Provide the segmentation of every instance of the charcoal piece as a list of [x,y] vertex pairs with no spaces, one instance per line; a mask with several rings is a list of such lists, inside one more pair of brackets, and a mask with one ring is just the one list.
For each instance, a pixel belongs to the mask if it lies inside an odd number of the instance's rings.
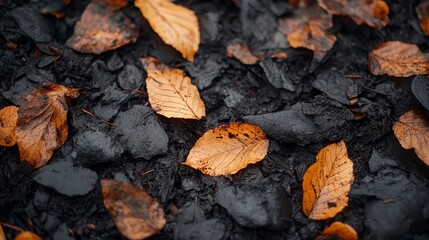
[[[320,91],[324,94],[329,98],[343,104],[348,105],[350,104],[350,100],[347,94],[357,95],[359,94],[357,92],[353,94],[350,90],[354,88],[358,92],[358,88],[354,82],[354,81],[346,77],[342,73],[335,71],[325,71],[318,75],[316,80],[313,83],[313,87]],[[356,95],[352,97],[357,97]]]
[[121,107],[128,99],[130,95],[131,94],[116,89],[115,86],[110,86],[105,90],[101,100],[99,100],[93,110],[95,115],[96,115],[102,119],[107,120],[109,120],[113,118],[119,111]]
[[12,15],[19,25],[22,31],[26,34],[32,39],[36,42],[50,42],[52,39],[52,31],[53,27],[50,22],[43,16],[38,12],[28,7],[19,7],[12,10]]
[[413,94],[418,101],[429,111],[429,79],[426,75],[422,75],[420,76],[416,76],[413,80],[411,85],[411,89]]
[[198,56],[194,62],[190,62],[185,65],[186,69],[191,77],[193,82],[195,83],[199,90],[203,90],[207,88],[212,85],[213,81],[221,75],[221,70],[224,66],[224,64],[220,64],[217,60],[216,56],[206,58],[199,58]]
[[118,80],[118,85],[123,89],[128,89],[126,90],[134,89],[136,90],[140,88],[144,85],[143,72],[143,71],[136,66],[131,64],[127,64],[119,74],[118,77],[117,82]]
[[275,87],[281,89],[285,89],[291,91],[295,91],[296,89],[294,85],[287,72],[287,67],[285,64],[274,62],[272,59],[268,58],[259,62],[259,64],[263,70],[269,82]]

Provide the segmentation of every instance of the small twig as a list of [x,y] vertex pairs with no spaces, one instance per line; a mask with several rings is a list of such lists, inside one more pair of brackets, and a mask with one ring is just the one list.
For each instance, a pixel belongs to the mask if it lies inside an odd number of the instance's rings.
[[11,229],[12,229],[23,232],[26,231],[21,228],[10,224],[9,224],[2,222],[0,222],[0,225],[2,225]]
[[141,173],[140,172],[140,176],[143,176],[155,171],[156,170],[152,169],[145,172]]
[[103,119],[102,119],[94,114],[83,108],[81,108],[81,111],[88,115],[97,119],[102,122],[111,126],[117,127],[117,126]]

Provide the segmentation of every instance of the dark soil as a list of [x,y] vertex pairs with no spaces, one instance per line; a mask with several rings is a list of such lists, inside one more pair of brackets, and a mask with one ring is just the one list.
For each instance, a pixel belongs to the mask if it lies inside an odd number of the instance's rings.
[[[397,40],[416,44],[425,52],[429,52],[429,38],[424,37],[419,27],[415,11],[416,1],[388,0],[390,24],[380,31],[364,26],[358,26],[348,17],[335,16],[332,31],[339,39],[322,64],[318,63],[309,70],[313,55],[309,50],[289,48],[284,38],[277,31],[277,19],[291,14],[292,10],[284,0],[240,0],[239,8],[229,0],[181,0],[177,3],[195,10],[200,20],[202,39],[199,51],[193,64],[183,60],[178,52],[162,43],[132,3],[122,10],[139,27],[140,35],[137,43],[96,56],[78,53],[66,47],[65,43],[88,1],[74,0],[66,7],[54,0],[2,0],[0,6],[0,106],[20,105],[17,97],[42,82],[52,82],[81,89],[81,96],[75,100],[69,110],[69,137],[64,146],[56,151],[47,166],[35,171],[20,162],[17,147],[0,148],[0,222],[12,224],[36,233],[45,239],[122,239],[103,203],[98,179],[111,178],[131,182],[158,199],[167,214],[167,225],[155,239],[313,239],[332,221],[342,221],[355,228],[362,239],[429,239],[429,168],[410,150],[403,150],[392,132],[392,123],[410,109],[428,110],[427,84],[418,79],[413,88],[422,90],[415,99],[411,91],[411,78],[375,77],[368,72],[367,53],[377,44],[387,40]],[[212,178],[181,164],[196,140],[207,130],[232,121],[246,121],[259,124],[270,138],[270,149],[266,159],[231,176]],[[355,181],[350,194],[349,206],[331,221],[311,221],[302,212],[302,179],[306,170],[315,160],[315,156],[322,147],[341,139],[345,141],[354,166]],[[145,73],[138,58],[151,55],[172,66],[185,70],[199,89],[207,110],[207,117],[200,121],[168,119],[155,114],[149,107],[144,85]],[[236,38],[244,39],[255,50],[287,51],[289,58],[282,60],[263,59],[258,65],[246,66],[224,54],[227,43]],[[358,121],[346,105],[352,97],[358,97],[358,110],[366,116]],[[58,20],[46,13],[64,11],[64,17]],[[16,231],[5,228],[8,239],[16,235]],[[82,109],[95,114],[98,118],[85,114]]]

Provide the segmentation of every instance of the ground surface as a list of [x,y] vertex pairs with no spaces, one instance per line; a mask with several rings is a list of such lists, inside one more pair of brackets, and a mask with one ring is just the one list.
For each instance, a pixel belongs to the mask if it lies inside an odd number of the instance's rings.
[[[132,4],[121,10],[140,27],[140,36],[137,43],[98,56],[76,53],[64,45],[87,2],[79,0],[72,0],[61,20],[45,15],[47,25],[38,30],[39,20],[35,17],[25,32],[14,19],[33,18],[33,11],[16,11],[21,6],[39,10],[49,5],[50,1],[3,0],[0,9],[0,107],[15,104],[13,96],[24,92],[41,82],[48,81],[82,89],[80,97],[74,101],[69,111],[69,137],[64,146],[55,152],[47,167],[36,172],[19,162],[18,148],[0,148],[0,221],[35,232],[44,238],[59,239],[122,239],[103,204],[98,179],[111,178],[129,181],[145,190],[159,200],[167,215],[167,225],[155,239],[313,239],[334,219],[350,224],[366,239],[429,239],[429,196],[428,189],[429,169],[411,151],[403,150],[392,133],[392,123],[409,109],[424,109],[414,98],[409,88],[412,78],[375,77],[368,72],[367,53],[375,45],[387,40],[398,40],[416,44],[426,53],[429,49],[429,41],[421,33],[415,12],[416,1],[387,1],[390,8],[389,25],[380,31],[364,26],[358,26],[349,18],[335,16],[332,31],[339,39],[332,50],[314,72],[308,72],[312,57],[311,51],[289,48],[283,38],[272,38],[278,18],[292,12],[285,1],[250,1],[242,0],[241,10],[230,1],[177,1],[196,12],[200,19],[202,42],[194,63],[185,62],[175,50],[163,44]],[[245,120],[259,124],[270,137],[270,150],[265,160],[228,177],[210,177],[181,164],[195,141],[208,129],[233,121]],[[308,220],[301,210],[302,191],[301,182],[306,169],[315,161],[315,154],[330,142],[345,139],[350,157],[353,161],[355,178],[348,207],[332,220],[319,222]],[[138,59],[148,55],[185,70],[199,89],[207,110],[207,117],[200,121],[172,120],[156,115],[149,108],[144,86],[145,73]],[[262,65],[246,66],[224,55],[226,44],[234,38],[246,39],[254,49],[283,48],[290,56],[284,60],[264,60]],[[341,100],[345,93],[337,90],[356,87],[364,119],[357,120]],[[272,86],[275,72],[286,70],[286,81],[296,87],[294,92]],[[48,43],[36,43],[26,34],[35,30],[53,40]],[[81,111],[85,109],[114,124],[109,125]],[[57,49],[61,54],[59,58],[48,56],[49,49]],[[10,42],[18,44],[16,50],[5,46]],[[281,112],[276,115],[253,117],[259,114]],[[17,233],[6,229],[9,238]],[[258,11],[246,6],[256,3]],[[131,91],[125,88],[141,89],[142,93]],[[348,81],[343,75],[353,76]],[[299,130],[291,132],[292,126]]]

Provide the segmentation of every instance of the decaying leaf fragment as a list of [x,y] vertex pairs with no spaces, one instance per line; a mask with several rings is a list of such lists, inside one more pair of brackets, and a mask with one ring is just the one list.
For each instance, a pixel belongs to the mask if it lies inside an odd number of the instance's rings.
[[380,29],[388,24],[388,20],[389,8],[387,4],[382,0],[318,0],[320,6],[330,13],[336,15],[346,15],[352,18],[358,25],[365,24],[371,27]]
[[252,65],[257,63],[259,59],[258,57],[253,54],[247,45],[247,44],[242,41],[241,41],[235,40],[237,41],[230,42],[227,47],[226,53],[228,57],[233,57],[240,61],[242,63],[248,65]]
[[18,111],[18,118],[16,132],[16,138],[21,160],[28,162],[28,164],[35,168],[41,167],[48,162],[52,155],[54,150],[62,146],[68,135],[67,117],[68,107],[72,99],[76,98],[79,94],[77,89],[70,89],[61,85],[49,83],[41,85],[40,88],[33,90],[30,94],[26,96]]
[[227,125],[224,125],[208,131],[200,138],[197,141],[191,150],[186,160],[183,164],[199,170],[206,174],[214,176],[233,174],[246,167],[247,165],[256,163],[262,160],[267,154],[269,143],[264,132],[256,125],[246,123],[234,122]]
[[369,69],[372,74],[377,75],[381,75],[385,74],[397,77],[405,77],[413,75],[425,74],[429,74],[429,54],[422,53],[416,45],[405,43],[398,41],[387,41],[375,47],[369,54],[368,59]]
[[280,19],[279,25],[280,31],[287,36],[288,41],[291,46],[295,48],[303,47],[312,50],[314,53],[313,61],[310,68],[312,72],[322,60],[326,54],[333,46],[337,39],[334,35],[328,32],[327,30],[332,27],[332,16],[316,5],[305,8],[300,8],[294,11],[294,15],[289,18]]
[[15,134],[16,126],[18,118],[18,108],[15,106],[9,106],[2,109],[0,109],[0,146],[4,146],[8,147],[12,146],[16,144],[16,138]]
[[191,79],[185,75],[185,74],[182,70],[174,68],[170,68],[151,57],[140,59],[147,72],[146,84],[150,103],[152,107],[157,113],[169,118],[200,119],[205,116],[205,108],[204,103],[201,99],[197,88],[191,83]]
[[137,26],[126,16],[122,13],[118,11],[114,11],[114,9],[120,7],[122,5],[113,5],[113,7],[107,4],[100,4],[96,2],[92,2],[85,9],[79,21],[75,24],[74,34],[66,41],[66,45],[79,52],[88,53],[99,54],[107,51],[116,49],[120,47],[134,42],[137,40],[139,33]]
[[128,4],[128,0],[92,0],[92,1],[102,5],[108,6],[112,8],[112,9],[116,11],[124,7]]
[[319,240],[328,239],[333,238],[343,240],[358,240],[358,235],[356,231],[349,225],[341,222],[333,222],[332,224],[323,230],[322,236],[320,236],[316,239]]
[[429,122],[423,113],[419,112],[415,110],[411,110],[400,117],[398,121],[394,123],[393,130],[396,137],[400,143],[403,148],[408,149],[414,148],[416,155],[424,162],[429,166]]
[[429,1],[425,0],[421,0],[419,4],[417,5],[416,10],[420,26],[426,36],[429,36]]
[[6,240],[6,238],[5,234],[1,225],[0,226],[0,240]]
[[353,172],[353,163],[348,157],[347,149],[344,141],[340,141],[340,142],[329,145],[320,150],[316,157],[316,162],[310,166],[304,175],[303,184],[303,211],[310,219],[317,220],[323,220],[334,217],[338,213],[342,211],[348,204],[348,192],[350,191],[351,185],[354,179]]
[[14,240],[42,240],[42,238],[41,238],[37,235],[33,233],[28,231],[23,231],[25,232],[22,232],[15,237]]
[[122,235],[131,240],[138,240],[147,238],[158,233],[163,228],[166,223],[165,215],[163,210],[155,199],[145,192],[129,183],[125,182],[116,181],[108,179],[104,179],[100,181],[102,189],[103,201],[105,206],[114,220],[116,226]]
[[148,21],[152,28],[161,38],[164,42],[172,46],[181,53],[184,58],[188,60],[193,61],[195,55],[198,50],[200,42],[200,36],[198,20],[196,14],[191,10],[179,5],[173,3],[169,0],[135,0],[135,6],[138,7],[143,15]]

